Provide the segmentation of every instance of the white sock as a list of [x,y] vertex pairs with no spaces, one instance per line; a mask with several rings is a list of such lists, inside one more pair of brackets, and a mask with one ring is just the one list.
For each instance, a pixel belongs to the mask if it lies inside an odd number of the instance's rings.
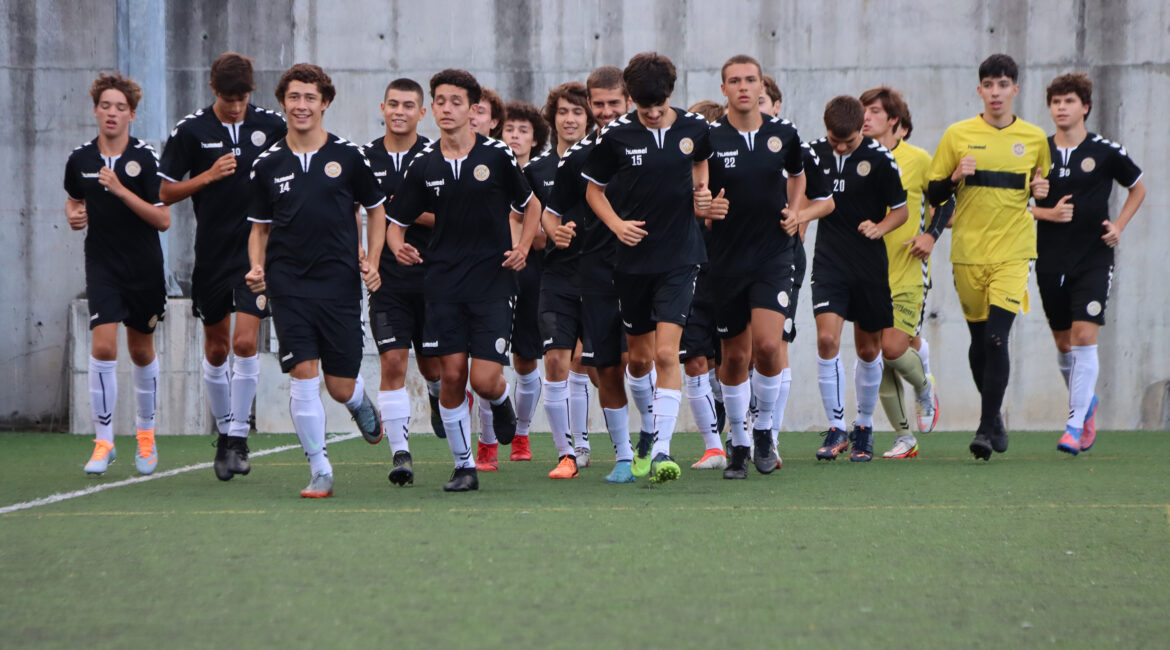
[[858,359],[855,364],[854,375],[858,414],[856,424],[860,426],[873,428],[873,416],[878,400],[883,368],[882,359],[880,353],[877,358],[868,362]]
[[209,411],[215,422],[219,434],[225,434],[229,433],[232,416],[231,386],[229,382],[229,368],[226,361],[218,366],[212,365],[205,357],[202,362],[202,376],[207,396]]
[[587,374],[583,374],[570,371],[568,380],[570,393],[569,410],[571,428],[574,438],[574,447],[591,450],[588,434],[588,413],[590,401],[590,389],[591,383]]
[[441,385],[441,380],[429,381],[431,380],[425,380],[429,396],[439,397]]
[[751,391],[757,406],[757,418],[753,428],[761,430],[771,430],[774,411],[780,388],[781,375],[767,376],[760,372],[756,372],[751,381]]
[[931,372],[929,362],[929,353],[930,347],[927,340],[923,337],[919,337],[920,347],[917,351],[922,363],[925,373],[930,374]]
[[1073,360],[1073,354],[1071,351],[1067,353],[1061,352],[1058,349],[1058,366],[1067,388],[1070,386],[1070,377]]
[[822,402],[830,428],[836,428],[844,430],[844,388],[843,367],[839,354],[831,359],[822,359],[818,357],[818,381]]
[[545,381],[544,406],[558,457],[573,454],[573,444],[571,432],[570,407],[570,391],[567,380],[557,382]]
[[717,377],[716,371],[714,368],[708,371],[708,379],[714,399],[719,402],[723,402],[722,386]]
[[327,456],[325,439],[326,419],[324,406],[319,395],[320,377],[308,379],[290,378],[290,413],[294,427],[310,465],[311,473],[332,475],[332,468]]
[[653,417],[653,412],[655,373],[653,369],[648,374],[641,377],[633,377],[627,368],[626,379],[634,405],[639,414],[641,431],[652,432],[654,426]]
[[494,416],[491,410],[491,402],[481,396],[477,403],[477,411],[480,423],[479,441],[487,445],[498,444],[498,440],[494,432]]
[[737,385],[723,384],[724,399],[732,444],[736,446],[751,446],[751,435],[747,428],[747,419],[751,393],[751,385],[750,380]]
[[652,450],[651,459],[655,457],[660,453],[670,455],[670,446],[677,420],[678,412],[681,400],[681,391],[672,389],[656,388],[654,392],[653,419],[655,430],[655,440]]
[[88,382],[91,401],[91,413],[95,429],[96,439],[114,443],[112,420],[114,410],[117,399],[116,361],[106,361],[98,360],[91,356],[89,360]]
[[528,436],[532,420],[535,415],[541,395],[542,381],[538,370],[534,370],[530,373],[518,375],[517,379],[515,404],[516,410],[516,436]]
[[778,434],[782,426],[787,403],[791,386],[791,372],[790,368],[786,368],[781,371],[777,400],[773,411],[772,436],[773,445],[778,449]]
[[359,408],[362,403],[364,396],[364,381],[360,373],[355,378],[354,389],[350,399],[344,403],[348,410],[352,412]]
[[159,370],[157,357],[145,366],[132,365],[132,376],[135,387],[137,408],[136,417],[136,428],[141,431],[149,431],[155,429],[155,420],[157,401]]
[[632,461],[633,455],[629,431],[629,414],[628,405],[617,409],[603,409],[603,414],[608,432],[615,452],[615,461]]
[[259,370],[259,358],[257,354],[249,357],[236,356],[233,361],[231,381],[231,422],[228,435],[236,437],[247,437],[250,429],[249,420],[257,390]]
[[702,437],[706,449],[721,449],[722,445],[719,435],[715,430],[716,416],[713,397],[708,375],[705,373],[695,377],[685,376],[684,381],[688,402],[697,428]]
[[512,390],[512,385],[510,382],[506,382],[504,391],[499,397],[490,400],[486,400],[493,406],[497,406],[501,404],[508,399]]
[[1088,345],[1071,347],[1072,365],[1070,373],[1070,415],[1066,425],[1082,429],[1092,400],[1099,371],[1099,362],[1097,352],[1098,345]]
[[386,391],[379,391],[378,396],[379,407],[384,431],[388,440],[392,453],[403,451],[409,452],[408,435],[408,429],[410,418],[410,405],[409,396],[405,387],[396,390]]
[[471,451],[470,414],[466,398],[459,406],[453,409],[449,409],[440,405],[440,413],[446,434],[446,439],[454,460],[455,468],[475,468],[475,462]]

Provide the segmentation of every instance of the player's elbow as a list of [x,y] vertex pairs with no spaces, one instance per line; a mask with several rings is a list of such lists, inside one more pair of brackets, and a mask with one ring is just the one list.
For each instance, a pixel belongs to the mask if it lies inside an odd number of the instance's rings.
[[159,189],[159,199],[168,206],[182,199],[174,190],[173,185],[170,181],[162,180]]
[[927,196],[931,205],[936,207],[940,206],[948,201],[954,192],[954,187],[949,179],[930,180],[927,189]]
[[171,222],[171,216],[169,207],[165,206],[160,206],[156,208],[158,212],[156,223],[156,228],[161,232],[165,232],[170,228]]

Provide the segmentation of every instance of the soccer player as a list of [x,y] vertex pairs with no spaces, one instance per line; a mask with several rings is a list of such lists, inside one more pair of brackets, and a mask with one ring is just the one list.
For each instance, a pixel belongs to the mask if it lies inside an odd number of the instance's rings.
[[[893,322],[886,249],[882,238],[907,220],[906,196],[893,155],[877,142],[860,134],[864,123],[864,109],[859,100],[849,96],[838,96],[829,101],[823,114],[827,135],[810,145],[832,187],[835,209],[819,222],[814,253],[811,286],[818,341],[818,382],[829,427],[816,458],[833,460],[851,446],[850,461],[866,462],[872,459],[873,447],[872,419],[882,375],[882,353],[889,350],[891,341],[882,334]],[[848,438],[844,429],[844,371],[839,353],[841,331],[846,320],[854,322],[854,342],[858,359],[853,370],[858,414]],[[803,212],[798,215],[798,223],[808,218]]]
[[165,313],[166,298],[161,244],[158,233],[170,227],[170,211],[159,199],[156,152],[147,144],[127,133],[143,91],[135,81],[116,73],[99,75],[90,88],[98,137],[76,148],[67,159],[64,178],[66,220],[74,231],[88,228],[85,238],[86,295],[92,336],[88,378],[92,415],[96,434],[94,452],[83,468],[87,474],[103,474],[116,457],[112,422],[117,393],[116,367],[118,322],[125,324],[137,405],[135,467],[140,474],[152,474],[159,460],[155,441],[155,417],[159,369],[153,339],[154,329]]
[[902,184],[907,193],[908,218],[905,223],[885,236],[894,319],[893,327],[882,335],[890,340],[890,348],[884,352],[883,369],[879,398],[897,437],[892,448],[883,454],[883,458],[910,458],[918,455],[918,441],[909,428],[909,419],[905,412],[902,385],[903,379],[915,389],[918,431],[927,433],[933,430],[938,418],[938,404],[932,378],[928,374],[917,349],[922,347],[920,334],[929,284],[929,254],[938,235],[946,224],[927,223],[927,216],[935,216],[924,201],[930,160],[930,153],[897,138],[897,129],[910,113],[901,93],[884,86],[866,90],[859,98],[866,110],[862,134],[876,141],[892,153],[901,173]]
[[[445,435],[439,413],[439,364],[436,358],[423,355],[421,348],[425,315],[423,292],[423,267],[400,265],[387,245],[383,248],[379,268],[383,286],[369,295],[369,315],[371,328],[380,356],[381,380],[378,398],[383,427],[392,452],[392,468],[388,476],[391,483],[402,486],[413,483],[414,473],[408,438],[411,405],[405,385],[410,348],[414,347],[417,366],[427,385],[433,430],[441,437]],[[394,197],[411,161],[431,141],[417,133],[417,125],[426,113],[423,88],[414,79],[400,78],[388,83],[380,107],[385,124],[385,134],[370,141],[362,148],[386,197]],[[425,213],[406,230],[405,240],[426,256],[435,216]]]
[[[616,237],[593,213],[585,197],[589,183],[580,173],[597,144],[599,131],[630,111],[631,104],[620,69],[612,66],[602,66],[591,72],[586,81],[588,107],[599,129],[566,150],[558,166],[553,188],[543,219],[555,247],[568,250],[580,246],[573,285],[580,290],[581,312],[582,365],[595,369],[598,379],[598,396],[615,454],[615,465],[605,480],[616,485],[635,482],[632,472],[633,450],[630,443],[628,402],[624,381],[628,376],[625,349],[626,340],[620,316],[617,293],[613,284],[614,262],[618,245]],[[569,423],[574,409],[564,379],[553,381],[546,381],[544,402],[559,454],[558,466],[550,473],[550,478],[571,478],[577,475],[576,452],[571,445]],[[642,429],[653,428],[650,412],[653,397],[652,362],[639,366],[642,374],[630,383],[630,392],[641,417]],[[547,274],[541,290],[565,292],[565,282],[551,281]],[[559,315],[569,310],[563,297],[557,300],[558,328],[566,320]],[[551,366],[546,358],[546,370],[553,378],[552,372],[563,367],[564,356]],[[605,193],[615,192],[617,185],[611,184]],[[645,433],[643,439],[652,440],[652,433]]]
[[481,88],[481,98],[472,108],[470,122],[473,132],[499,140],[502,136],[506,114],[504,102],[495,91],[488,88]]
[[1027,280],[1030,260],[1036,257],[1036,233],[1028,207],[1029,195],[1042,200],[1048,193],[1049,150],[1044,131],[1012,114],[1013,101],[1019,90],[1017,65],[1010,56],[995,53],[980,63],[978,93],[985,104],[981,115],[948,126],[936,150],[930,167],[928,193],[932,205],[940,205],[954,194],[956,203],[953,225],[951,254],[956,290],[972,337],[968,355],[974,383],[981,394],[980,424],[969,447],[976,459],[989,460],[992,452],[1005,452],[1009,440],[1000,412],[1010,373],[1008,339],[1015,314],[1028,311]]
[[[652,409],[655,428],[652,449],[648,439],[640,439],[632,468],[635,476],[650,474],[653,483],[679,479],[680,469],[669,453],[681,396],[681,381],[678,364],[679,344],[690,307],[698,266],[707,260],[695,213],[709,209],[712,195],[707,187],[707,160],[711,154],[708,123],[701,117],[669,105],[677,73],[670,59],[656,53],[635,54],[622,74],[637,109],[609,125],[601,134],[581,173],[589,182],[586,197],[594,213],[617,236],[619,243],[613,284],[619,295],[621,316],[627,335],[631,364],[654,365],[658,372]],[[613,204],[607,196],[606,186],[613,181],[621,184]]]
[[[310,465],[311,481],[300,493],[305,498],[325,498],[333,495],[334,478],[325,443],[326,419],[319,392],[321,373],[330,396],[347,407],[367,442],[375,445],[383,436],[379,413],[365,392],[360,370],[362,358],[361,283],[373,292],[381,286],[378,265],[385,236],[384,196],[361,148],[324,130],[321,120],[336,95],[330,77],[317,65],[299,63],[284,71],[274,92],[288,119],[288,134],[255,159],[251,171],[252,202],[246,214],[252,225],[248,248],[251,267],[245,277],[253,293],[267,292],[278,341],[281,367],[290,377],[290,413],[294,427]],[[361,260],[361,239],[353,205],[361,204],[369,214],[368,257]]]
[[[512,325],[512,301],[515,294],[515,272],[523,268],[539,223],[538,205],[508,145],[473,132],[469,120],[471,108],[481,100],[481,87],[469,72],[447,68],[431,77],[432,113],[440,130],[440,139],[415,156],[390,207],[389,243],[400,263],[408,265],[426,262],[425,290],[426,306],[423,353],[439,357],[441,368],[440,410],[456,469],[443,490],[460,492],[478,489],[478,476],[471,450],[469,406],[465,390],[469,379],[472,389],[491,406],[494,432],[500,443],[511,444],[516,420],[504,374]],[[404,230],[426,211],[436,215],[430,255],[425,261],[414,247],[404,241]],[[524,225],[518,242],[513,241],[510,212],[524,214]]]
[[[178,122],[165,145],[159,167],[161,199],[169,205],[192,196],[196,219],[195,262],[192,274],[192,309],[204,326],[203,378],[210,411],[219,432],[213,467],[216,477],[225,481],[250,471],[247,442],[259,371],[258,342],[260,319],[268,317],[267,296],[250,292],[243,279],[249,269],[247,244],[250,227],[244,216],[248,203],[248,176],[255,157],[286,134],[285,121],[277,114],[249,103],[254,86],[252,60],[231,51],[219,56],[211,65],[210,84],[215,100],[211,106],[196,111]],[[235,354],[230,375],[227,361],[229,351]],[[236,312],[234,334],[230,315]]]
[[[1120,236],[1141,205],[1146,194],[1141,171],[1121,145],[1086,130],[1085,121],[1092,109],[1092,82],[1083,72],[1056,76],[1045,92],[1056,132],[1047,139],[1052,166],[1048,196],[1037,201],[1032,211],[1037,222],[1037,277],[1042,303],[1057,345],[1060,370],[1069,389],[1069,416],[1057,449],[1073,455],[1089,450],[1096,440],[1095,412],[1099,404],[1094,390],[1098,373],[1097,339],[1099,329],[1104,323],[1114,261],[1114,249],[1120,241]],[[1115,221],[1109,218],[1108,203],[1114,181],[1128,189],[1128,194]]]

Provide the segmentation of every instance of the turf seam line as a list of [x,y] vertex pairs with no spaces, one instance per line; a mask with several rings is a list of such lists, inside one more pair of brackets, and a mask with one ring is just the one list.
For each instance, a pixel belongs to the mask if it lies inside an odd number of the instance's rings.
[[[149,475],[134,477],[110,483],[106,483],[70,492],[53,494],[42,498],[0,507],[0,515],[52,504],[101,492],[110,489],[132,485],[149,481],[173,476],[192,471],[207,469],[213,466],[213,462],[205,462],[173,469]],[[250,457],[255,458],[295,449],[301,449],[301,445],[297,444],[266,449],[251,453]],[[361,433],[350,433],[327,439],[326,444],[335,443],[359,437]]]

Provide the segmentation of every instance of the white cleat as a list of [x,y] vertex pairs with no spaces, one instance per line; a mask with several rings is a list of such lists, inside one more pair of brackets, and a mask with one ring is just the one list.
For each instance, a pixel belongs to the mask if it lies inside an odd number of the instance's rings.
[[898,437],[891,449],[887,451],[883,454],[883,458],[891,459],[912,458],[918,456],[918,442],[914,436],[907,434]]
[[931,433],[937,424],[939,416],[939,403],[933,376],[927,374],[927,389],[917,396],[917,402],[916,407],[918,428],[921,433]]
[[721,470],[727,468],[727,457],[723,449],[707,449],[703,457],[698,461],[690,466],[693,469],[714,469]]

